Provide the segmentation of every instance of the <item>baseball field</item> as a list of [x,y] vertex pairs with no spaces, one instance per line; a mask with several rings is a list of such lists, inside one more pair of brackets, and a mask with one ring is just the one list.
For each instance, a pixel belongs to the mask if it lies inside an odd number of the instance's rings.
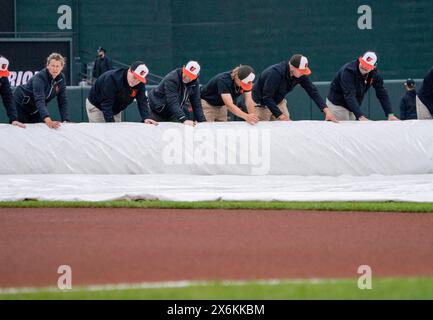
[[[18,319],[22,310],[45,316],[90,316],[81,306],[90,306],[100,319],[118,312],[121,319],[136,306],[146,319],[175,319],[213,315],[208,305],[219,308],[216,314],[257,316],[278,319],[292,315],[296,304],[305,318],[313,310],[325,317],[328,305],[334,308],[330,316],[372,315],[371,304],[386,305],[387,319],[393,313],[420,311],[414,300],[433,300],[433,22],[432,0],[336,1],[299,0],[285,1],[202,1],[142,0],[66,1],[2,0],[0,24],[0,312],[9,309]],[[105,302],[52,300],[123,300]],[[344,312],[343,305],[350,305],[351,313]]]
[[[83,202],[20,201],[16,202],[0,202],[0,224],[3,230],[0,235],[0,299],[433,299],[433,262],[432,249],[433,204],[400,202],[246,202],[215,201],[203,202],[135,201]],[[58,280],[61,275],[57,271],[60,265],[69,265],[72,272],[72,289],[59,289]],[[371,270],[371,288],[360,289],[358,285],[363,274],[357,268],[367,265]]]

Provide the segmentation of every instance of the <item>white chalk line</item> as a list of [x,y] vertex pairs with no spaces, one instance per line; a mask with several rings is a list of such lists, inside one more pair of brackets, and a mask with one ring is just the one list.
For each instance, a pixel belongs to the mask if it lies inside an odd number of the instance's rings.
[[0,294],[22,294],[29,293],[54,292],[58,293],[65,292],[86,292],[109,291],[147,289],[178,288],[184,288],[198,286],[213,286],[217,285],[222,286],[235,286],[258,285],[278,285],[291,284],[295,285],[304,284],[311,284],[334,283],[343,281],[349,279],[313,279],[301,279],[283,280],[279,279],[259,280],[246,280],[234,281],[230,280],[218,281],[199,281],[183,280],[177,281],[155,282],[129,283],[100,285],[78,286],[71,289],[60,289],[56,287],[30,287],[8,288],[0,288]]

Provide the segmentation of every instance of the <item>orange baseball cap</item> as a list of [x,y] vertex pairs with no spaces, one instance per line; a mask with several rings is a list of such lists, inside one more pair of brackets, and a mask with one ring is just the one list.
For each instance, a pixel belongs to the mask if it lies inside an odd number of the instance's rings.
[[8,70],[9,62],[5,57],[1,56],[0,57],[0,77],[8,77],[10,75],[10,71]]

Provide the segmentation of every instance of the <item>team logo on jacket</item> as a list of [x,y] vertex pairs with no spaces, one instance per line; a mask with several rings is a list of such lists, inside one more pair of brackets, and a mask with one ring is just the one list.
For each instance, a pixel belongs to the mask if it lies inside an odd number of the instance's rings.
[[130,95],[131,97],[135,97],[137,94],[138,90],[136,89],[132,89],[132,91]]
[[57,94],[60,90],[59,86],[57,85],[56,84],[55,89],[55,90]]

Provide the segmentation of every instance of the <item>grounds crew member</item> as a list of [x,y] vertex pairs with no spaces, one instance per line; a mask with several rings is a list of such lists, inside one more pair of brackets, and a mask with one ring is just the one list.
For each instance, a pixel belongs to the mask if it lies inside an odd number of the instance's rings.
[[52,53],[47,59],[47,63],[46,67],[36,74],[24,85],[17,87],[14,93],[14,98],[17,109],[19,121],[25,123],[32,123],[45,122],[48,127],[56,129],[60,127],[60,122],[52,120],[47,108],[47,104],[53,99],[57,97],[59,111],[63,122],[69,122],[68,103],[66,95],[66,80],[62,70],[65,64],[65,58],[61,55],[57,53]]
[[404,84],[404,85],[406,92],[401,99],[400,104],[400,119],[402,120],[406,120],[417,119],[416,100],[416,96],[415,83],[413,79],[409,78],[409,80],[408,78]]
[[15,126],[25,128],[25,125],[18,121],[17,111],[16,109],[10,84],[8,77],[9,77],[10,73],[8,69],[9,63],[8,59],[0,55],[0,92],[7,115],[9,119],[9,123]]
[[[235,115],[243,119],[251,124],[257,123],[259,119],[254,113],[255,104],[252,98],[251,92],[255,76],[253,68],[247,65],[240,65],[232,70],[221,73],[215,76],[205,85],[201,89],[201,99],[206,120],[211,122],[218,121],[227,121],[227,116],[228,110]],[[238,97],[244,95],[248,113],[244,112],[235,104]]]
[[416,101],[417,119],[432,119],[433,113],[433,67],[425,77],[421,86],[417,93]]
[[111,59],[107,56],[106,55],[106,51],[103,47],[99,47],[97,51],[98,57],[95,61],[94,64],[92,72],[93,77],[95,80],[105,72],[113,69]]
[[136,98],[139,112],[143,122],[147,124],[158,124],[151,117],[146,94],[146,77],[149,71],[146,65],[141,61],[136,61],[128,68],[123,68],[107,71],[97,79],[95,83],[92,87],[86,100],[86,108],[89,121],[93,123],[114,122],[121,122],[121,112],[126,109]]
[[316,87],[311,81],[309,77],[311,71],[308,65],[308,59],[304,56],[300,54],[296,54],[291,57],[289,61],[283,61],[277,64],[271,66],[264,70],[259,76],[257,81],[254,85],[253,92],[253,99],[257,104],[255,111],[261,121],[272,121],[277,120],[286,121],[291,120],[286,101],[285,96],[295,88],[299,83],[316,104],[326,115],[325,120],[335,121],[335,119],[322,97],[320,96]]
[[200,100],[200,86],[198,78],[200,71],[200,65],[195,61],[190,61],[182,68],[177,68],[166,75],[157,87],[153,88],[149,93],[149,104],[155,119],[159,121],[165,121],[180,122],[186,125],[195,126],[195,121],[202,122],[206,120],[203,114],[202,106]]
[[371,86],[375,87],[376,95],[380,102],[386,117],[390,120],[399,120],[393,113],[388,93],[384,86],[383,78],[379,73],[377,69],[377,56],[374,52],[368,51],[360,58],[344,65],[338,72],[331,84],[327,100],[327,104],[337,119],[338,120],[368,120],[361,110],[360,106],[362,103],[364,96]]

